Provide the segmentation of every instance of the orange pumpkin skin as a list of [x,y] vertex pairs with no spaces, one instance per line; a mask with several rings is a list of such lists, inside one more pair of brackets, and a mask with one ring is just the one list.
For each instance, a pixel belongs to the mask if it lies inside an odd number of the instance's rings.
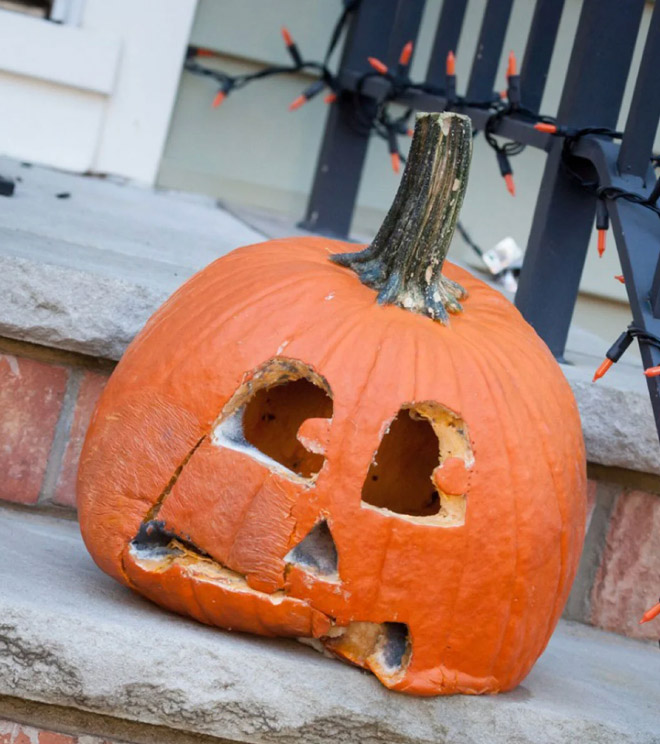
[[[336,653],[373,670],[388,687],[413,694],[492,693],[513,688],[524,678],[546,645],[564,606],[578,563],[584,531],[586,506],[585,454],[577,409],[570,388],[547,348],[510,302],[462,269],[446,263],[445,274],[469,290],[464,311],[447,326],[395,306],[377,304],[375,291],[364,286],[352,271],[330,262],[329,254],[354,250],[355,245],[314,237],[272,241],[242,248],[214,262],[187,282],[158,310],[128,349],[106,387],[85,441],[77,487],[81,529],[89,550],[101,569],[163,606],[213,625],[264,634],[327,638],[330,630],[353,622],[406,623],[412,649],[405,667],[394,673],[345,646]],[[253,371],[272,359],[299,360],[323,376],[332,392],[333,412],[323,466],[313,486],[287,479],[246,453],[221,448],[211,439],[215,423],[228,402]],[[403,405],[432,401],[464,420],[474,461],[466,473],[448,462],[444,481],[466,489],[464,524],[449,527],[412,519],[361,503],[362,486],[384,431]],[[168,567],[136,561],[129,545],[157,507],[167,527],[210,555],[197,563],[192,556]],[[339,581],[331,581],[285,562],[285,555],[325,518],[337,548]],[[222,578],[218,564],[240,575]]]

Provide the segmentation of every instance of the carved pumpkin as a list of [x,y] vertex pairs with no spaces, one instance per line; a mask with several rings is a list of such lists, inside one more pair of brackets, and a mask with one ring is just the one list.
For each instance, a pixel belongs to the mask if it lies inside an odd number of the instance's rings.
[[90,553],[105,572],[162,606],[222,628],[298,638],[373,672],[389,688],[423,695],[496,692],[514,687],[527,673],[548,642],[569,591],[579,557],[585,522],[585,460],[579,418],[569,386],[547,348],[507,300],[460,268],[443,263],[465,189],[471,146],[470,120],[453,114],[419,116],[408,165],[392,209],[372,246],[355,254],[353,245],[316,237],[276,240],[236,250],[207,267],[180,288],[151,319],[126,352],[104,392],[86,440],[78,479],[81,529]]

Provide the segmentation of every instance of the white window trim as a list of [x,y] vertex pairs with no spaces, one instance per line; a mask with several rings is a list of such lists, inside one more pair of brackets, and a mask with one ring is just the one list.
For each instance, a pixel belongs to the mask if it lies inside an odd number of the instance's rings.
[[0,10],[0,76],[4,73],[32,78],[108,96],[113,92],[120,58],[121,44],[120,39],[92,30],[61,23],[57,23],[6,10]]
[[80,26],[82,21],[85,0],[54,0],[51,11],[49,20],[59,23],[74,26]]

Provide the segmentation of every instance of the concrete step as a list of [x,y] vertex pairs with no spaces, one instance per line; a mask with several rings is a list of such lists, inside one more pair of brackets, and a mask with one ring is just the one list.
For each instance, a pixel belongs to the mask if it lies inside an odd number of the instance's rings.
[[490,697],[413,698],[387,691],[371,675],[323,657],[295,642],[265,639],[208,628],[155,607],[101,573],[85,551],[75,522],[0,506],[0,694],[236,741],[268,744],[311,743],[479,744],[660,743],[660,654],[656,644],[635,641],[573,623],[562,622],[532,673],[514,692]]
[[[36,166],[27,168],[16,160],[0,157],[0,172],[11,178],[21,178],[14,196],[0,201],[0,336],[114,360],[119,359],[128,344],[162,302],[191,275],[215,259],[240,246],[290,234],[305,234],[288,220],[269,213],[237,208],[222,208],[208,197],[141,188],[107,179],[90,178]],[[603,341],[596,336],[574,326],[569,339],[570,365],[562,366],[580,406],[589,462],[660,475],[660,451],[646,384],[639,363],[627,356],[596,385],[591,385],[592,374],[602,361]]]

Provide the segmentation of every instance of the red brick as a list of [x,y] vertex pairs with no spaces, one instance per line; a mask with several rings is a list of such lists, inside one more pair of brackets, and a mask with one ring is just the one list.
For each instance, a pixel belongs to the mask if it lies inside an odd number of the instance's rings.
[[51,732],[40,731],[38,735],[38,744],[77,744],[79,738]]
[[602,559],[594,584],[591,601],[591,622],[597,626],[633,637],[656,640],[660,638],[660,618],[640,626],[639,620],[643,613],[657,602],[660,595],[660,496],[640,491],[622,492],[618,498],[613,511]]
[[18,725],[10,721],[4,719],[0,719],[0,744],[13,744],[13,740],[18,730]]
[[107,375],[94,372],[86,371],[83,377],[76,402],[70,436],[65,452],[53,499],[55,503],[67,506],[75,506],[75,495],[76,477],[79,459],[86,432],[99,397],[107,382]]
[[[79,744],[80,740],[78,736],[71,736],[13,722],[8,720],[0,719],[0,744]],[[116,741],[95,736],[86,735],[82,737],[86,744],[119,744]]]
[[0,473],[4,476],[0,480],[0,499],[28,504],[35,503],[39,495],[67,383],[69,372],[66,368],[29,359],[0,354]]

